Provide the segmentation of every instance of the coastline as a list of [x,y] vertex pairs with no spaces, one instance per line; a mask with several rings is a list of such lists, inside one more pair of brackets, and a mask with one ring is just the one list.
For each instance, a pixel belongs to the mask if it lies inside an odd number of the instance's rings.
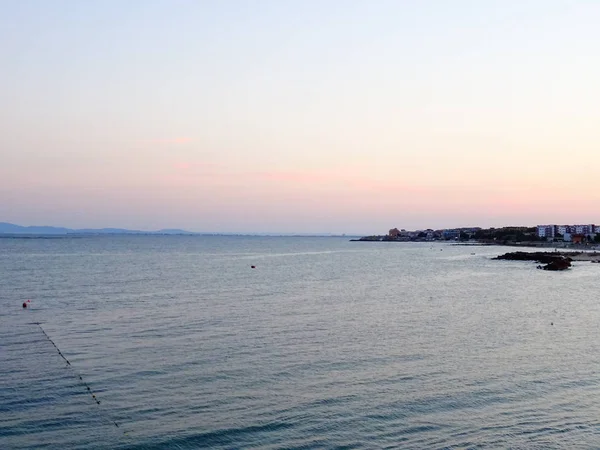
[[442,243],[454,246],[494,246],[505,247],[528,248],[536,248],[555,249],[555,251],[564,250],[571,250],[579,252],[600,252],[600,244],[588,245],[590,244],[577,244],[565,242],[544,242],[536,241],[514,242],[504,242],[474,241],[461,241],[433,240],[429,241],[425,240],[405,240],[383,239],[361,239],[350,239],[349,242],[373,242],[396,243],[426,243],[430,244],[437,243]]

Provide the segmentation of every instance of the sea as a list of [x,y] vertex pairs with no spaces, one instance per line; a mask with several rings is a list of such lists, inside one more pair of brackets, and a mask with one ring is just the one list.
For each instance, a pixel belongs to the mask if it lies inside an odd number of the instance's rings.
[[543,449],[600,449],[600,265],[581,261],[565,272],[540,271],[533,262],[493,260],[508,248],[493,246],[465,246],[439,243],[355,242],[340,237],[146,236],[73,236],[56,238],[0,238],[0,449],[461,449],[484,448]]

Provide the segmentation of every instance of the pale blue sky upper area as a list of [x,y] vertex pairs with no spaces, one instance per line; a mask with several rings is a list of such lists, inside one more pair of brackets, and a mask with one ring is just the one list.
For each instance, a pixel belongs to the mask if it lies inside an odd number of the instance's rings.
[[[0,215],[8,220],[91,226],[101,219],[108,225],[182,226],[195,229],[225,229],[236,213],[213,210],[208,197],[237,201],[217,184],[185,190],[190,204],[201,205],[203,217],[183,213],[168,223],[141,206],[135,217],[104,203],[125,190],[152,188],[164,168],[176,164],[228,166],[232,172],[218,174],[222,180],[230,176],[229,189],[248,171],[342,172],[388,182],[396,177],[421,188],[462,187],[465,193],[508,178],[522,188],[538,189],[541,178],[567,173],[572,181],[595,175],[600,159],[597,131],[600,100],[600,1],[459,1],[0,1],[0,193],[10,193],[0,205]],[[413,216],[402,202],[390,205],[389,215],[372,213],[371,221],[346,211],[315,225],[320,231],[337,230],[356,219],[355,230],[410,224],[485,222],[473,213],[436,213],[434,201],[429,212]],[[37,209],[41,191],[64,195],[67,190],[96,188],[87,203],[89,211],[70,209],[67,203],[51,210]],[[276,211],[284,198],[265,200],[260,191],[246,194],[267,210]],[[497,221],[550,219],[550,211],[540,211],[536,217],[516,214],[489,219]],[[324,188],[333,203],[355,194],[342,186]],[[587,163],[568,168],[557,162],[575,155]],[[299,213],[278,225],[284,231],[299,223]],[[173,188],[163,201],[177,203],[178,194]],[[254,230],[274,228],[257,220]],[[304,206],[307,218],[312,214],[308,197]],[[86,203],[71,193],[74,205]],[[166,145],[179,139],[186,145]]]

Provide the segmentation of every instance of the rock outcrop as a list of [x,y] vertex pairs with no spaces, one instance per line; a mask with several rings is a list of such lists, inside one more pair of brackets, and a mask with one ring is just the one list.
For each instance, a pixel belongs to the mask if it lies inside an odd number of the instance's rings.
[[571,262],[572,260],[570,256],[574,256],[574,254],[553,252],[510,252],[499,256],[494,259],[503,260],[530,261],[534,261],[545,265],[538,265],[537,268],[545,270],[556,271],[565,270],[571,267]]
[[565,270],[571,267],[571,259],[569,258],[561,258],[563,259],[558,259],[547,264],[545,266],[541,266],[541,269],[545,270],[556,271]]

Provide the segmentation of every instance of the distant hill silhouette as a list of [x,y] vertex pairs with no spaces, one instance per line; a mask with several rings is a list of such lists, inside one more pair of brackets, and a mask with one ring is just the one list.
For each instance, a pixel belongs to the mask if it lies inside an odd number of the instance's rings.
[[154,231],[131,230],[119,228],[81,229],[72,229],[63,227],[43,226],[22,226],[10,223],[0,222],[0,234],[23,235],[56,235],[79,234],[197,234],[186,230],[174,229],[165,229]]
[[[115,235],[119,234],[134,235],[186,235],[209,236],[276,236],[299,237],[319,237],[346,236],[332,233],[308,233],[246,232],[195,232],[179,229],[163,229],[152,231],[133,230],[120,228],[102,228],[96,229],[92,228],[74,229],[64,227],[42,226],[23,226],[4,222],[0,222],[0,236],[47,236],[86,235]],[[346,235],[349,237],[360,236],[358,235]]]

